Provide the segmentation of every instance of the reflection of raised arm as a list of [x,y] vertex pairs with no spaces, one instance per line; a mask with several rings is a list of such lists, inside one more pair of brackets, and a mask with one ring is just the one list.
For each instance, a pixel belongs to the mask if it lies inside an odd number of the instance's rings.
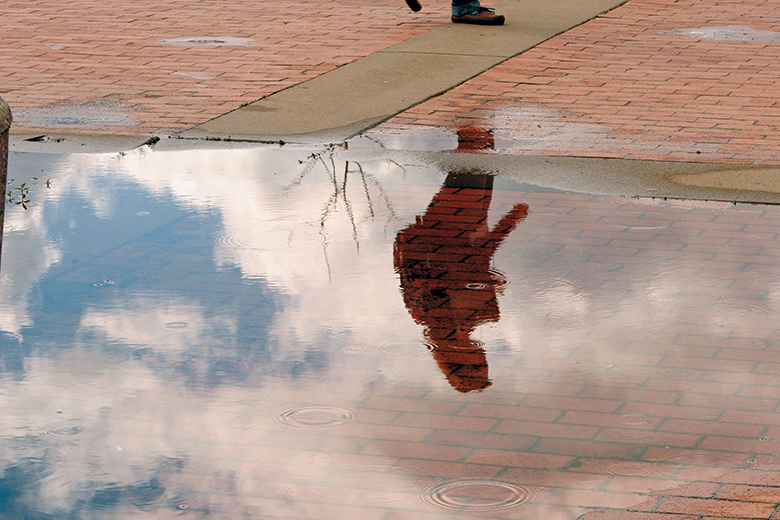
[[485,245],[494,252],[508,235],[514,230],[518,223],[525,219],[528,214],[528,205],[523,203],[518,203],[494,226],[488,236],[488,243]]

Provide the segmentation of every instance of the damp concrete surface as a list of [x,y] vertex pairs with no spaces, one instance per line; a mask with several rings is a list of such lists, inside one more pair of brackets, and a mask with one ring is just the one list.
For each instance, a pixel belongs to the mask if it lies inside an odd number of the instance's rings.
[[579,518],[598,509],[646,511],[690,497],[692,485],[712,501],[726,477],[780,461],[777,395],[780,283],[777,193],[767,169],[738,167],[738,173],[758,183],[750,192],[724,184],[736,167],[460,153],[457,142],[411,153],[357,138],[342,146],[266,145],[165,139],[152,146],[78,154],[53,137],[15,141],[10,155],[9,190],[0,275],[1,514],[7,518],[223,518],[227,515],[270,518]]

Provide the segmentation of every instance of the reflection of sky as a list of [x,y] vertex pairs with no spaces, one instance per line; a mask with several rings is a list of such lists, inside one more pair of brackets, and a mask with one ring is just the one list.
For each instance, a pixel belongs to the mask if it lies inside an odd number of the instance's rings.
[[[409,498],[430,482],[410,477],[416,470],[377,448],[363,465],[395,468],[373,482],[352,466],[339,466],[339,454],[354,454],[378,439],[394,439],[395,429],[378,427],[406,411],[406,398],[433,395],[428,411],[445,414],[454,398],[465,404],[515,403],[531,384],[543,380],[551,395],[565,395],[573,384],[620,383],[615,399],[630,399],[630,390],[646,379],[646,352],[613,352],[603,345],[633,334],[663,333],[693,321],[712,326],[715,337],[746,319],[765,326],[776,309],[779,292],[765,282],[773,276],[754,272],[740,275],[739,292],[729,288],[730,273],[714,271],[712,287],[700,288],[690,279],[697,256],[651,260],[621,267],[625,274],[605,276],[607,259],[588,271],[589,247],[603,242],[582,223],[610,226],[601,206],[574,214],[531,198],[529,218],[511,233],[492,261],[510,282],[499,295],[500,322],[481,325],[473,336],[484,343],[494,385],[486,393],[455,397],[422,344],[422,331],[405,309],[393,263],[393,241],[427,206],[445,178],[443,173],[425,167],[339,153],[315,155],[308,149],[260,147],[231,150],[167,152],[144,149],[123,155],[11,155],[11,169],[51,179],[51,190],[35,185],[28,210],[8,207],[0,281],[1,438],[0,514],[10,518],[103,518],[139,515],[153,518],[224,510],[249,515],[307,516],[318,506],[294,501],[304,489],[311,497],[329,492],[317,483],[339,475],[383,493]],[[316,441],[277,422],[280,413],[310,404],[355,409],[370,396],[388,400],[387,409],[365,411],[348,430],[343,424]],[[490,215],[494,220],[515,203],[509,183],[498,180]],[[685,241],[694,231],[682,227],[668,232],[666,245]],[[716,396],[700,394],[701,404],[718,407]],[[547,237],[572,236],[565,246]]]
[[[418,340],[413,322],[397,330],[392,321],[406,322],[392,267],[392,237],[405,216],[428,195],[424,191],[391,200],[384,191],[385,178],[400,166],[380,163],[351,172],[345,189],[341,170],[337,197],[329,201],[331,178],[321,162],[304,163],[311,151],[283,154],[257,149],[231,152],[153,153],[142,150],[125,155],[11,156],[11,168],[51,180],[51,190],[35,185],[28,211],[9,206],[3,255],[1,324],[3,331],[2,437],[7,440],[3,456],[5,477],[0,484],[6,515],[22,518],[100,517],[127,508],[153,511],[179,508],[181,500],[195,500],[177,489],[189,476],[170,469],[191,466],[194,453],[210,453],[182,440],[182,424],[197,424],[207,442],[233,438],[242,431],[220,425],[221,406],[209,408],[208,403],[257,403],[267,382],[313,373],[337,379],[339,368],[331,358],[390,337],[393,342]],[[207,481],[231,487],[231,474],[222,475],[218,464],[203,463]],[[124,417],[133,416],[133,436],[122,436]],[[429,176],[421,184],[434,191],[439,175]],[[242,448],[236,446],[228,455],[239,459]],[[306,178],[297,178],[310,163],[313,167]],[[278,175],[268,176],[269,163]]]
[[[402,223],[393,204],[416,201],[412,196],[391,202],[383,192],[381,175],[392,174],[393,164],[365,171],[365,182],[353,171],[345,200],[335,200],[324,219],[329,177],[321,164],[314,163],[308,177],[298,184],[296,178],[308,165],[299,163],[310,151],[269,156],[269,151],[238,151],[226,152],[178,153],[150,153],[143,150],[123,156],[72,155],[55,162],[49,157],[25,156],[26,168],[53,177],[51,190],[38,189],[28,212],[9,210],[6,253],[3,258],[4,326],[12,343],[21,342],[23,351],[45,347],[55,334],[67,346],[73,338],[164,353],[197,349],[199,339],[223,338],[234,344],[278,343],[315,345],[323,341],[323,335],[351,336],[351,341],[367,341],[363,317],[406,317],[404,308],[387,304],[399,293],[392,269],[391,243],[377,244]],[[279,175],[260,175],[270,162]],[[275,340],[266,339],[273,323]],[[353,254],[362,243],[360,255]]]

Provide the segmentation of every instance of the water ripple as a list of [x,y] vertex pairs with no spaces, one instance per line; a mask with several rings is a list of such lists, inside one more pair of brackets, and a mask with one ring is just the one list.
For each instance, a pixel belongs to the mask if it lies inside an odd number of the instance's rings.
[[282,423],[289,426],[314,428],[319,427],[328,427],[349,422],[355,417],[352,411],[336,407],[320,406],[307,406],[283,412],[279,417]]
[[442,509],[453,511],[462,511],[472,513],[488,512],[501,510],[533,504],[540,500],[544,490],[540,487],[525,485],[517,485],[498,481],[475,479],[462,479],[439,484],[425,491],[420,498],[426,504]]

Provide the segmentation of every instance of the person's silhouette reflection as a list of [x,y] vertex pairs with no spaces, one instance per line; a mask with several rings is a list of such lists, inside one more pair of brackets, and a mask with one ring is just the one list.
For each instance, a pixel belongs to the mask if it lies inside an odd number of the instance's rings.
[[394,266],[399,275],[405,305],[416,322],[426,328],[424,333],[433,356],[452,387],[461,392],[480,390],[490,386],[486,356],[481,343],[470,338],[472,331],[480,324],[498,321],[500,315],[495,290],[506,282],[498,273],[490,270],[492,256],[503,240],[528,213],[527,204],[517,204],[490,230],[486,222],[492,195],[493,179],[490,175],[450,174],[441,189],[434,197],[423,216],[417,216],[415,224],[399,232],[394,245]]

